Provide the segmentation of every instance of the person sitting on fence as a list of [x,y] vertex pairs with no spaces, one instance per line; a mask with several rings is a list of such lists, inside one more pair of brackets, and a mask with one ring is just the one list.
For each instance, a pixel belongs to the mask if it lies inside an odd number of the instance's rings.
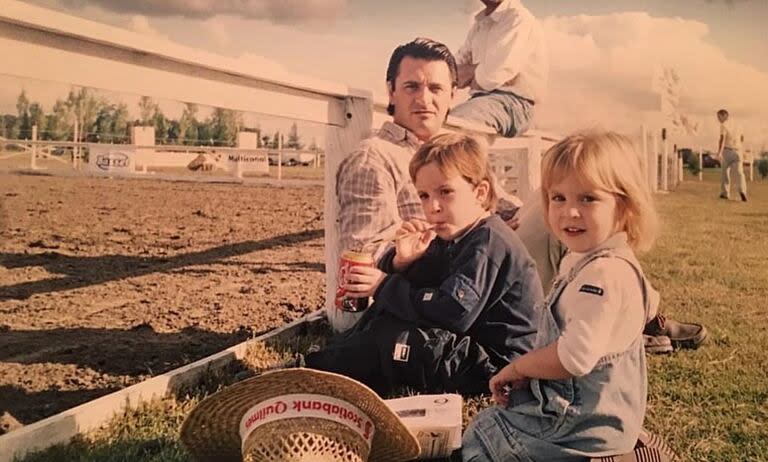
[[[634,148],[627,138],[611,132],[583,132],[567,137],[547,151],[542,161],[542,198],[550,230],[570,250],[560,265],[558,276],[544,303],[534,350],[512,361],[490,380],[489,385],[495,402],[499,404],[478,414],[465,432],[462,452],[464,461],[532,460],[562,460],[631,454],[640,434],[645,413],[647,394],[647,375],[642,335],[643,327],[655,312],[658,296],[645,277],[634,252],[649,249],[654,239],[657,223],[652,197],[642,176],[638,156],[629,154]],[[658,448],[641,448],[657,458],[646,460],[666,460]]]
[[732,172],[742,201],[747,202],[747,188],[741,153],[741,141],[740,137],[734,130],[729,120],[729,112],[724,109],[720,109],[717,113],[717,117],[720,124],[720,133],[717,156],[721,161],[721,192],[719,197],[723,199],[729,199],[730,193],[730,178]]
[[537,307],[543,299],[541,285],[532,260],[517,236],[494,211],[497,195],[488,160],[487,149],[482,142],[468,135],[440,134],[421,146],[410,163],[409,170],[427,221],[415,219],[404,222],[397,234],[395,246],[379,260],[379,269],[354,265],[347,278],[346,289],[349,297],[374,297],[374,302],[354,328],[332,340],[326,349],[306,355],[306,366],[346,375],[364,383],[380,393],[387,394],[400,387],[431,392],[453,391],[468,394],[488,393],[487,381],[501,366],[531,349],[538,317]]
[[477,13],[463,45],[457,54],[459,88],[470,87],[471,99],[451,109],[451,115],[457,117],[486,124],[504,137],[513,137],[522,133],[529,128],[534,112],[534,105],[540,102],[546,87],[548,75],[548,59],[544,35],[535,17],[522,4],[520,0],[482,0],[486,8]]

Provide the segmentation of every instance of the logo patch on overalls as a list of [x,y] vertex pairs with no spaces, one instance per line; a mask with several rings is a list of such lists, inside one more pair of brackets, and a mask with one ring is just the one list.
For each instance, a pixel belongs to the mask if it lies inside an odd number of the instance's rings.
[[410,346],[406,344],[400,343],[396,343],[393,354],[393,360],[403,362],[408,362],[410,350]]
[[603,289],[599,287],[587,284],[583,284],[579,290],[579,292],[581,292],[590,293],[595,295],[602,296],[604,293]]
[[422,301],[431,301],[433,297],[433,292],[425,292],[423,296]]

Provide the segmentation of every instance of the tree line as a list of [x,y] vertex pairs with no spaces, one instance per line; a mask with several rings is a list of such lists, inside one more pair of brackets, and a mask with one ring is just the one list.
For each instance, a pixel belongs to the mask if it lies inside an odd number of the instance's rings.
[[[299,134],[297,126],[294,122],[286,135],[277,131],[273,134],[264,133],[259,126],[249,127],[244,124],[243,114],[239,111],[217,108],[206,118],[200,119],[198,104],[186,103],[179,119],[171,119],[164,115],[158,103],[148,96],[142,96],[139,101],[139,118],[132,118],[125,103],[112,103],[88,88],[72,89],[65,99],[57,99],[50,113],[45,113],[41,104],[31,101],[23,89],[18,97],[16,105],[17,113],[0,115],[0,136],[10,139],[32,139],[32,126],[37,126],[37,136],[39,140],[63,141],[74,141],[76,124],[78,128],[77,141],[122,144],[130,143],[130,127],[135,125],[155,127],[155,144],[162,145],[166,144],[200,146],[235,146],[238,132],[254,132],[258,134],[258,147],[277,148],[281,137],[283,138],[283,147],[289,149],[303,149],[304,145]],[[313,139],[308,149],[320,150]]]

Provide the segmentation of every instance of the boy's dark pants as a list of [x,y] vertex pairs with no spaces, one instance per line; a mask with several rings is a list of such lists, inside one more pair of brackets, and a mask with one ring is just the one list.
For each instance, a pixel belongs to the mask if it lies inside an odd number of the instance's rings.
[[396,388],[407,387],[426,392],[457,392],[463,394],[488,393],[488,380],[497,370],[482,347],[468,337],[458,335],[444,329],[419,327],[381,310],[374,304],[353,329],[334,338],[324,350],[306,355],[307,367],[338,373],[355,379],[367,385],[381,395],[388,395]]

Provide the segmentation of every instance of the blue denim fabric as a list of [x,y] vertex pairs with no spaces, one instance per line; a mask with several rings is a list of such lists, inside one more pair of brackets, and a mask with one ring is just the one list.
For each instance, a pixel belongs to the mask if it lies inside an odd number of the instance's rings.
[[[364,383],[380,394],[390,394],[393,389],[405,387],[428,392],[456,391],[465,394],[488,393],[488,379],[502,366],[533,348],[543,294],[535,265],[519,238],[500,217],[493,215],[481,221],[458,241],[433,240],[425,254],[402,272],[395,272],[392,263],[395,254],[393,249],[380,258],[379,266],[388,274],[374,296],[375,301],[352,330],[336,338],[323,350],[306,356],[306,364],[310,367],[346,375]],[[406,345],[409,352],[405,359],[394,359],[394,345]]]
[[534,105],[531,101],[520,97],[513,93],[500,91],[474,93],[470,99],[451,109],[450,115],[468,120],[485,124],[493,129],[502,136],[510,138],[522,133],[527,130],[533,117]]
[[[645,413],[647,389],[646,367],[642,336],[638,330],[638,337],[626,351],[601,358],[595,368],[587,375],[564,380],[531,380],[529,387],[511,392],[507,408],[496,406],[485,410],[476,416],[464,434],[462,454],[464,462],[495,461],[574,461],[586,458],[620,454],[630,451],[637,440]],[[565,323],[558,315],[557,304],[563,290],[586,264],[597,258],[622,258],[631,264],[642,281],[646,319],[650,309],[647,283],[639,264],[628,247],[599,250],[583,258],[565,278],[558,279],[547,297],[539,326],[535,348],[540,348],[553,343],[560,335]]]
[[[391,274],[384,280],[374,298],[389,313],[401,319],[415,322],[420,326],[438,327],[470,337],[481,344],[491,357],[493,365],[500,368],[516,357],[530,351],[536,338],[536,325],[540,317],[537,307],[543,299],[541,285],[533,261],[517,235],[496,215],[483,220],[457,243],[446,243],[438,238],[434,240],[426,255],[415,262],[404,272]],[[388,273],[393,273],[392,262],[394,250],[381,257],[380,266]],[[433,281],[426,281],[427,275],[441,276]]]

